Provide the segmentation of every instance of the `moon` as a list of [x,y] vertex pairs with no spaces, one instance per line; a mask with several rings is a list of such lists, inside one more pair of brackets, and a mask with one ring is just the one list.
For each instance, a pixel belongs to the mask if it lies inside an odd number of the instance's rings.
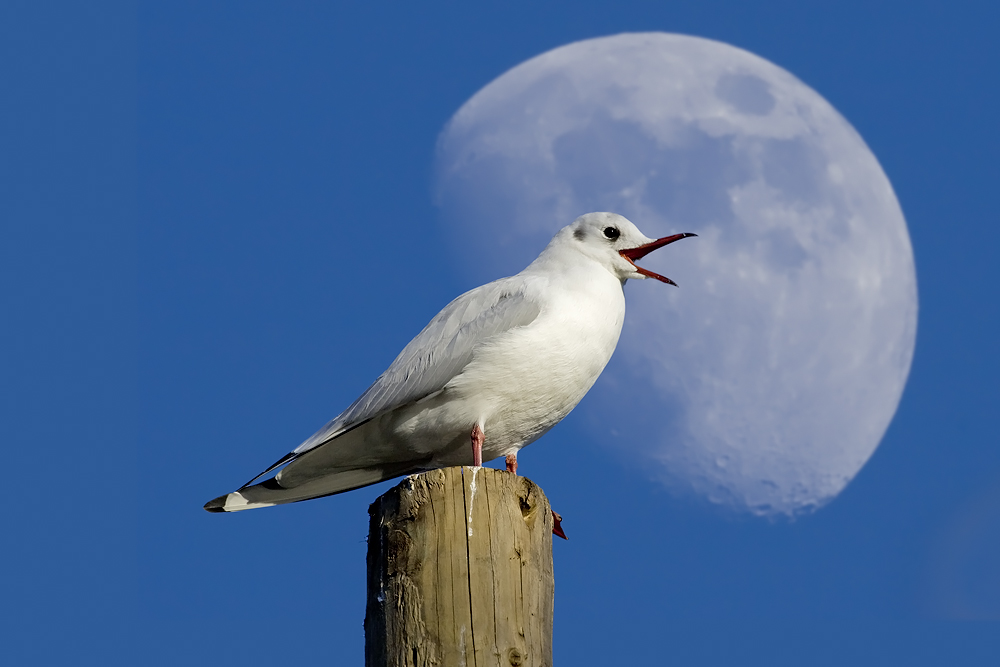
[[440,135],[435,165],[434,200],[472,278],[486,280],[519,270],[541,250],[555,231],[587,211],[613,211],[629,217],[648,237],[688,231],[700,236],[648,256],[645,265],[678,281],[680,290],[650,281],[628,282],[628,314],[616,355],[596,387],[603,411],[592,418],[594,436],[680,496],[697,498],[733,511],[774,518],[799,516],[819,508],[840,493],[875,451],[897,409],[911,365],[916,335],[917,295],[913,255],[905,220],[888,178],[858,133],[826,100],[787,71],[751,53],[720,42],[677,34],[641,33],[591,39],[556,48],[516,66],[480,90],[455,113]]

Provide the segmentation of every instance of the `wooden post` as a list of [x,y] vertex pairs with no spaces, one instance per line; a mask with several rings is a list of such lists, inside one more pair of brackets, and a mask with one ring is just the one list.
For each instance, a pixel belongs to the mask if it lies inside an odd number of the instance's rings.
[[526,478],[491,468],[454,467],[411,476],[376,500],[370,507],[366,631],[366,667],[551,667],[554,593],[551,508],[540,488]]

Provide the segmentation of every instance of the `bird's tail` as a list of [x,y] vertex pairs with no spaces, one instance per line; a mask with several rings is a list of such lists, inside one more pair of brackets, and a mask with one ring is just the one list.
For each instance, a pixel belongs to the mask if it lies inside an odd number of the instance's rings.
[[244,487],[234,492],[221,496],[206,503],[203,508],[210,512],[230,512],[296,502],[341,493],[403,475],[421,471],[420,462],[415,461],[389,464],[377,467],[332,471],[289,487],[284,487],[276,476],[260,483]]

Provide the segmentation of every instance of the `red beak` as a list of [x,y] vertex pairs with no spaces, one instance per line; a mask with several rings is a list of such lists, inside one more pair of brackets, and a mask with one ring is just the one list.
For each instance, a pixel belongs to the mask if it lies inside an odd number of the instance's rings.
[[646,244],[637,247],[619,251],[622,257],[628,260],[635,267],[637,272],[647,277],[652,278],[671,285],[677,286],[675,282],[664,276],[635,265],[635,261],[645,256],[651,252],[659,248],[667,245],[684,238],[698,236],[693,233],[681,233],[670,236],[661,238]]

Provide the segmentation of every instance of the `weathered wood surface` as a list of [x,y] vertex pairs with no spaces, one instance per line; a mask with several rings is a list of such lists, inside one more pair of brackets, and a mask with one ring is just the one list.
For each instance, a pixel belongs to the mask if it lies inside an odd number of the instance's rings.
[[367,667],[485,667],[551,667],[552,641],[554,592],[552,549],[552,512],[541,489],[526,478],[490,468],[453,467],[409,477],[371,504],[368,549],[367,612],[365,622]]

